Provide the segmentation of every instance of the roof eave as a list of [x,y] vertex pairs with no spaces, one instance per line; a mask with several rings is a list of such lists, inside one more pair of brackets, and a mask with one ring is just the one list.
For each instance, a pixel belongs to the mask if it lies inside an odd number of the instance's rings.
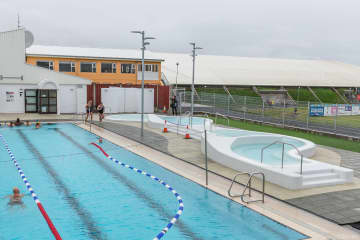
[[[116,60],[135,61],[140,61],[143,59],[139,58],[119,58],[103,57],[85,56],[79,56],[63,55],[45,54],[38,54],[26,53],[26,56],[35,57],[50,57],[63,58],[78,59],[82,59],[105,60]],[[147,61],[160,62],[166,61],[163,59],[157,59],[146,58],[143,60]]]

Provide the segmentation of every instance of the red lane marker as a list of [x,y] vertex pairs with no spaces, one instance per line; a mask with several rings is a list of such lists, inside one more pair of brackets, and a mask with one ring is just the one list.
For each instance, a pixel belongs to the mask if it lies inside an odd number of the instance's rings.
[[91,144],[98,148],[106,157],[110,157],[109,156],[100,146],[95,143],[92,142]]
[[54,225],[49,217],[46,212],[41,203],[39,203],[41,202],[37,203],[37,205],[39,209],[46,221],[56,240],[62,240],[62,239]]

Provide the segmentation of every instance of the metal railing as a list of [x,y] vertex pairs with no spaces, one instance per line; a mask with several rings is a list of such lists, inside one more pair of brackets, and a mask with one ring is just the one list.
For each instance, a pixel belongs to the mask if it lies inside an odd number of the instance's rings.
[[215,115],[215,124],[217,124],[217,117],[220,116],[225,119],[227,120],[227,125],[229,126],[230,125],[229,118],[226,116],[220,113],[216,112]]
[[284,166],[284,161],[285,145],[288,145],[294,148],[301,157],[300,166],[300,175],[302,175],[303,161],[303,155],[295,145],[281,141],[278,140],[266,146],[261,149],[261,163],[263,163],[263,155],[264,150],[276,144],[282,144],[282,151],[281,168],[285,167]]
[[[265,177],[264,173],[260,172],[255,172],[250,174],[249,172],[245,172],[243,173],[239,173],[235,175],[228,190],[228,195],[231,197],[241,197],[242,202],[248,203],[252,202],[256,202],[261,201],[264,203],[265,193]],[[252,189],[251,184],[253,177],[257,175],[261,175],[262,177],[262,189],[261,191],[262,197],[261,199],[251,200],[248,201],[244,200],[244,196],[248,196],[250,199]],[[248,175],[249,177],[249,178],[242,193],[243,194],[236,195],[232,194],[231,191],[233,186],[236,181],[236,178],[242,175]],[[248,194],[246,194],[246,190],[248,190]]]
[[[295,101],[291,99],[271,101],[260,97],[233,95],[234,100],[224,92],[224,94],[199,92],[199,96],[195,96],[194,103],[194,112],[207,112],[213,114],[217,112],[222,114],[230,118],[269,124],[281,127],[293,127],[305,130],[314,130],[318,132],[330,133],[345,136],[360,138],[360,115],[355,114],[359,106],[348,104],[322,104],[319,109],[323,107],[324,115],[316,116],[317,106],[320,102],[308,101]],[[182,112],[190,109],[191,105],[191,96],[189,92],[182,92],[179,103]],[[325,115],[325,108],[327,109],[331,108],[331,113],[327,112],[330,116]]]

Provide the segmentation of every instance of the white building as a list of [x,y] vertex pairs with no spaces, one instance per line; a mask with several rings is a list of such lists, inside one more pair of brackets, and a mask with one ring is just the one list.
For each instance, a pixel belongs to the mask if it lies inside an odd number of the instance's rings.
[[26,113],[30,112],[49,113],[84,113],[87,96],[87,85],[91,84],[90,80],[85,79],[49,70],[31,65],[25,63],[25,41],[26,31],[23,29],[5,32],[0,32],[0,113]]

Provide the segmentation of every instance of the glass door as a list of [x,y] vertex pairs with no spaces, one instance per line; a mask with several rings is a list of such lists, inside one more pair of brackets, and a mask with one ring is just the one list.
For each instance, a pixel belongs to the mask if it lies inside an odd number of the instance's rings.
[[37,90],[35,89],[25,89],[25,112],[28,113],[36,113],[38,109],[37,108],[38,104],[37,99]]
[[41,89],[43,90],[40,90],[40,97],[39,95],[40,103],[40,113],[57,113],[57,90],[50,90],[44,89],[46,90]]

